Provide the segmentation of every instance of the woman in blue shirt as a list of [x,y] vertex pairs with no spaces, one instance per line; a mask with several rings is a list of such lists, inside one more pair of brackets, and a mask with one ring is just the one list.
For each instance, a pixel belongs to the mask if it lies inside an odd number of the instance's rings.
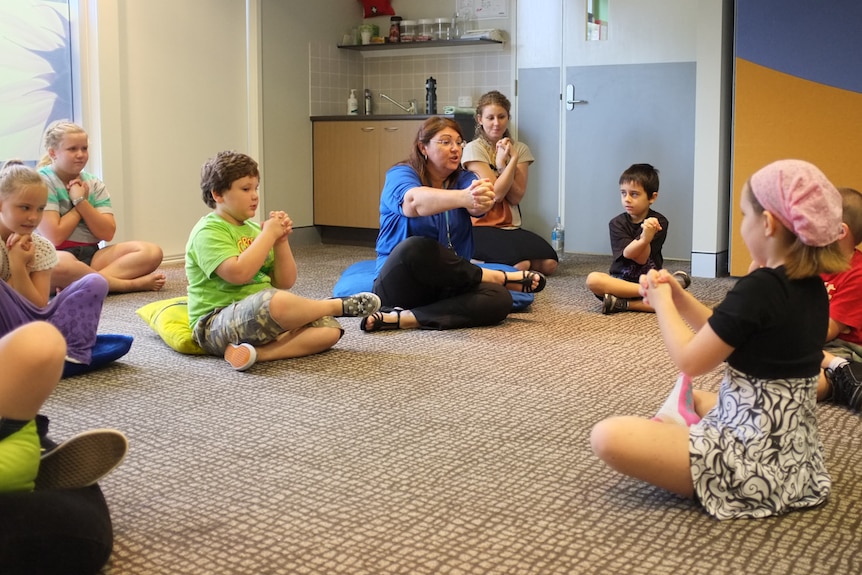
[[473,254],[472,217],[483,216],[494,204],[493,184],[460,167],[464,141],[458,124],[451,119],[434,116],[426,120],[420,128],[410,156],[407,160],[392,167],[387,173],[380,204],[380,229],[376,246],[378,257],[373,291],[379,296],[384,306],[381,311],[362,320],[361,328],[368,332],[401,328],[448,329],[496,324],[503,320],[512,309],[512,299],[508,290],[537,292],[544,288],[546,278],[537,271],[506,272],[478,267],[470,262]]

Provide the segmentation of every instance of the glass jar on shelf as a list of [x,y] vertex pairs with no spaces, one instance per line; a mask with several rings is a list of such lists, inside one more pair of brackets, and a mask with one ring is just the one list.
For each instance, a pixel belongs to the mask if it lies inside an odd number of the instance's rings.
[[419,19],[417,23],[418,28],[416,38],[417,42],[434,40],[434,19]]
[[451,39],[451,25],[452,23],[450,18],[444,18],[436,18],[434,22],[434,35],[436,40],[447,40]]
[[417,22],[414,20],[401,20],[401,33],[400,38],[402,43],[412,42],[416,41],[417,31]]

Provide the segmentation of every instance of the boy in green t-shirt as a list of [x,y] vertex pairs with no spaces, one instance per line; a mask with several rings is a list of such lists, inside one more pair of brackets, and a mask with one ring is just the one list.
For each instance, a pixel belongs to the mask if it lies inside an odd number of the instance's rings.
[[195,340],[208,354],[221,355],[238,371],[244,371],[256,362],[304,356],[324,351],[336,344],[344,332],[334,316],[365,317],[379,310],[380,300],[376,294],[365,292],[341,299],[310,300],[288,292],[297,279],[297,266],[287,238],[293,230],[293,222],[284,211],[272,211],[262,225],[252,221],[260,202],[258,191],[260,176],[257,162],[245,154],[225,150],[209,160],[202,167],[201,188],[203,200],[213,211],[200,219],[191,232],[186,248],[185,268],[188,279],[189,318]]

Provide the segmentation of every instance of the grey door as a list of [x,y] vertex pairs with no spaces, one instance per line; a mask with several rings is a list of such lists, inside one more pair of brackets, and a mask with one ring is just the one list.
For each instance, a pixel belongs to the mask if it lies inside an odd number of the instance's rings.
[[[522,208],[527,221],[540,221],[541,230],[549,231],[558,213],[565,219],[567,252],[610,254],[607,222],[622,211],[619,199],[619,174],[632,163],[649,162],[661,170],[661,187],[655,208],[670,220],[670,231],[664,251],[665,258],[690,259],[692,241],[696,75],[695,10],[687,0],[609,0],[608,40],[586,41],[586,0],[540,0],[518,5],[518,94],[517,121],[520,138],[529,144],[537,159],[530,173],[530,191]],[[534,18],[525,12],[539,10],[555,15],[542,18],[545,28],[538,31]],[[582,103],[567,105],[567,86]]]

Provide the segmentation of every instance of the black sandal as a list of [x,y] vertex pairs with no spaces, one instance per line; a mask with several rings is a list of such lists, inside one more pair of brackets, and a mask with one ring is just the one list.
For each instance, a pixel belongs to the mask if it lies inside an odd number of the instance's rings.
[[[393,323],[384,321],[385,315],[390,312],[378,311],[362,319],[360,325],[360,329],[369,333],[380,331],[400,329],[400,318],[403,308],[396,307],[391,310],[391,312],[396,314],[396,322]],[[373,325],[369,327],[368,322],[369,318],[374,320]]]
[[[525,293],[537,293],[542,291],[546,285],[546,276],[538,271],[530,270],[526,271],[522,271],[522,279],[512,280],[508,278],[508,272],[503,271],[504,275],[504,281],[503,286],[508,288],[509,283],[520,285],[520,289],[511,291],[519,291]],[[533,280],[536,275],[539,279],[537,286],[533,289]]]

